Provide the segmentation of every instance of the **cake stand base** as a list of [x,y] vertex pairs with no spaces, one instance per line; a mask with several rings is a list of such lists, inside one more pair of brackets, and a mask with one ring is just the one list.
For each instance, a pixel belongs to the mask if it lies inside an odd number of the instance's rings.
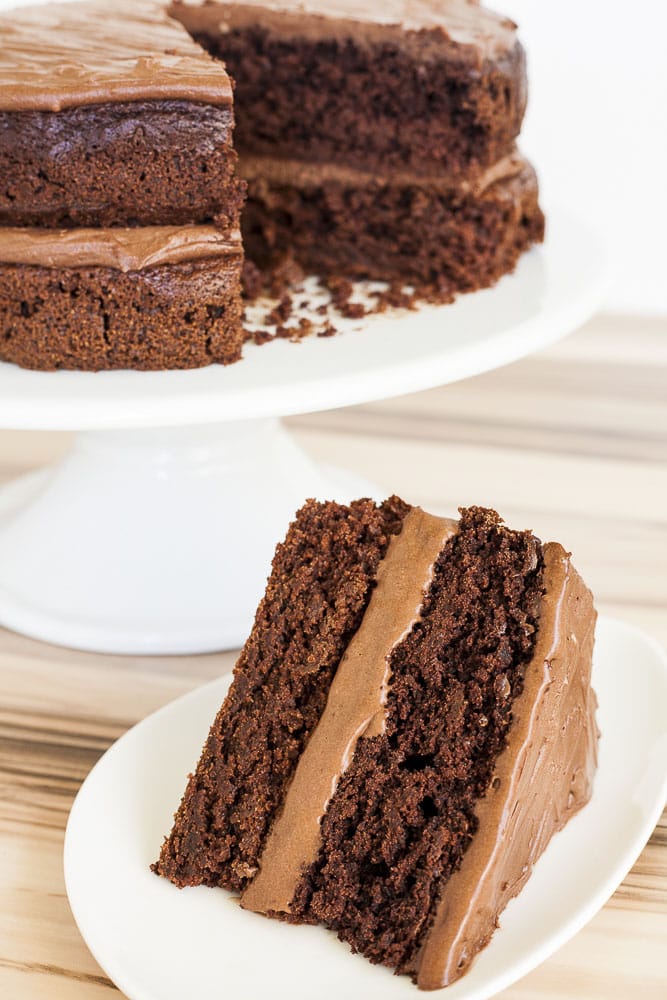
[[348,500],[379,493],[375,486],[349,474],[319,466],[300,449],[278,420],[267,419],[180,428],[79,433],[68,456],[55,468],[28,476],[0,490],[0,624],[35,638],[75,648],[121,654],[185,654],[235,648],[244,643],[264,587],[275,545],[305,497]]

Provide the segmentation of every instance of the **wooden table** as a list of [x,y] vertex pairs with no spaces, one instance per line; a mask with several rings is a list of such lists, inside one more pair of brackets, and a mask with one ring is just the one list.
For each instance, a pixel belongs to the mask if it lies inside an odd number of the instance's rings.
[[[667,330],[662,322],[601,317],[556,347],[500,371],[457,385],[391,401],[289,420],[300,442],[318,458],[348,466],[434,512],[451,513],[459,504],[480,503],[496,507],[514,527],[532,527],[541,537],[558,539],[569,546],[602,611],[635,622],[667,645]],[[9,1000],[100,1000],[118,992],[89,954],[72,919],[65,894],[62,871],[63,834],[70,805],[84,777],[109,744],[140,718],[182,693],[232,667],[233,653],[184,658],[124,658],[80,653],[52,647],[0,630],[0,996]],[[506,1000],[663,1000],[667,995],[667,822],[665,816],[624,884],[588,926],[540,968],[501,995]],[[67,446],[67,435],[0,432],[0,481],[58,457]]]

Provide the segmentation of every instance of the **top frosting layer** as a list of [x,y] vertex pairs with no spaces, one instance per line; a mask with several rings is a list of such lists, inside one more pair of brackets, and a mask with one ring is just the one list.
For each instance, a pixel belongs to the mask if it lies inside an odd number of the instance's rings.
[[192,30],[226,31],[258,24],[285,35],[297,34],[314,39],[331,37],[352,36],[356,42],[364,38],[373,41],[402,38],[407,42],[417,33],[421,34],[420,43],[424,42],[423,33],[428,33],[431,39],[472,47],[492,58],[513,48],[516,43],[516,25],[510,20],[485,9],[472,0],[385,0],[381,3],[359,0],[282,0],[275,2],[256,0],[236,3],[226,0],[174,0],[171,11]]
[[0,18],[0,111],[44,110],[55,111],[78,105],[153,99],[180,99],[222,105],[232,103],[231,85],[222,63],[211,58],[193,41],[182,26],[167,15],[160,3],[101,2],[90,2],[46,5],[9,11]]

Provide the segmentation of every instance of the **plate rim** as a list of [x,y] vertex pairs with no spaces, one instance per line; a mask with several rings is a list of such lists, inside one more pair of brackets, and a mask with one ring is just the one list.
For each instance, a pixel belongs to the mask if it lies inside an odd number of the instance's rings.
[[[597,890],[581,908],[554,933],[527,954],[496,974],[490,983],[469,993],[462,993],[458,1000],[487,1000],[515,983],[542,964],[580,931],[602,908],[615,892],[644,849],[667,803],[667,771],[663,777],[660,791],[645,814],[640,829],[632,843],[622,854],[606,879],[603,887]],[[133,1000],[161,1000],[156,994],[146,991],[144,985],[133,983],[122,968],[111,968],[102,955],[101,949],[82,924],[70,891],[74,867],[71,831],[75,826],[82,799],[80,795],[97,770],[126,738],[146,722],[171,712],[175,707],[195,697],[205,699],[207,691],[217,690],[224,696],[232,680],[231,672],[196,687],[164,705],[133,725],[115,741],[98,760],[82,783],[72,805],[66,826],[63,853],[63,866],[67,897],[75,923],[86,945],[96,961],[117,987]],[[599,615],[598,626],[624,632],[650,650],[661,669],[663,681],[667,682],[667,652],[657,639],[637,626],[611,616]],[[464,977],[452,986],[466,984]],[[443,994],[443,1000],[452,994],[448,991]],[[415,985],[415,998],[420,995]]]

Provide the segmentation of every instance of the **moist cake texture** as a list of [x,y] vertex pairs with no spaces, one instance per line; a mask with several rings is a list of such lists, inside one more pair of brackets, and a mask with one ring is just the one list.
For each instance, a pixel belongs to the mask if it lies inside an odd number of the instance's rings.
[[156,870],[179,885],[203,884],[241,890],[256,871],[269,826],[309,736],[323,711],[329,686],[346,645],[360,623],[372,589],[375,573],[393,534],[398,531],[408,507],[394,497],[379,507],[366,499],[348,507],[307,503],[276,552],[271,575],[250,636],[236,667],[234,685],[213,726],[197,771],[193,775],[170,837],[165,841]]
[[[243,338],[240,278],[243,257],[238,225],[245,187],[236,175],[231,84],[222,64],[211,59],[157,3],[109,4],[89,2],[14,10],[0,18],[3,46],[0,55],[0,358],[36,369],[174,368],[235,361],[240,357]],[[124,247],[124,263],[133,258],[137,266],[129,269],[108,250]],[[201,230],[207,228],[212,235],[202,253]],[[154,248],[148,260],[142,260],[147,243]]]
[[36,110],[14,112],[0,111],[0,225],[62,228],[202,224],[216,219],[224,230],[237,227],[244,189],[235,175],[236,158],[232,145],[233,115],[231,104],[222,107],[181,100],[160,99],[67,108],[59,112]]
[[223,59],[234,82],[238,124],[237,147],[246,154],[344,165],[364,170],[409,170],[415,174],[439,173],[453,179],[467,179],[482,172],[512,149],[519,132],[526,104],[525,57],[512,22],[465,0],[394,0],[378,5],[339,0],[323,3],[282,0],[278,3],[176,2],[169,9],[211,53]]
[[[506,527],[494,512],[478,508],[463,510],[459,522],[433,517],[394,498],[378,508],[368,500],[349,507],[308,502],[277,551],[267,591],[228,693],[154,869],[180,886],[204,883],[240,891],[242,907],[295,922],[323,922],[365,957],[411,975],[421,988],[435,988],[457,979],[489,940],[504,906],[522,887],[549,840],[590,797],[596,762],[595,697],[589,684],[595,615],[590,594],[561,546]],[[369,547],[366,533],[372,523],[376,541]],[[314,628],[303,646],[303,625]],[[355,579],[354,614],[348,599]],[[366,545],[359,547],[360,517]]]
[[169,9],[210,53],[224,60],[235,84],[239,170],[248,183],[248,200],[241,224],[248,258],[266,273],[277,273],[293,260],[303,269],[325,277],[366,278],[414,285],[430,300],[449,301],[455,293],[486,287],[514,268],[521,253],[544,237],[544,219],[538,203],[536,174],[515,148],[525,110],[527,89],[524,52],[512,22],[465,0],[398,0],[377,6],[337,0],[321,4],[281,0],[277,3],[176,0]]

